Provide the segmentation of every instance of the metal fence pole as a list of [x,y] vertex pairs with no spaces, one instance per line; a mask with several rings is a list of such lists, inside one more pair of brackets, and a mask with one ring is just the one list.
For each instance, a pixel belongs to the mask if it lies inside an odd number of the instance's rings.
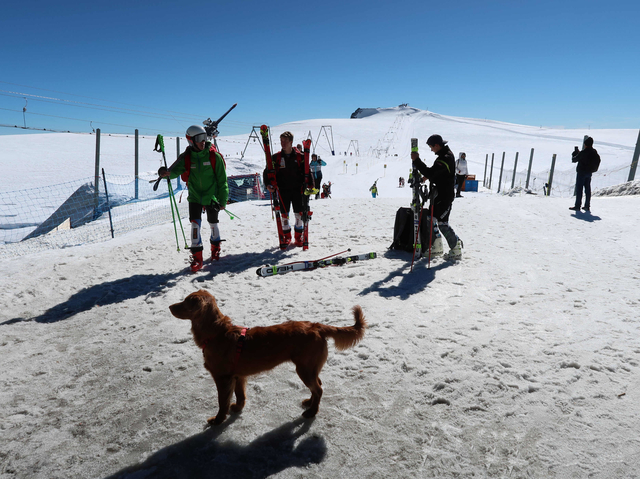
[[556,159],[556,154],[553,154],[552,161],[549,178],[547,186],[547,196],[551,196],[551,191],[554,171]]
[[492,183],[492,177],[494,162],[494,153],[492,153],[491,163],[491,167],[489,176],[489,180],[488,189],[491,189]]
[[511,189],[514,189],[516,173],[519,152],[516,152],[514,167],[513,175],[512,178]]
[[139,133],[138,129],[135,129],[135,154],[134,152],[135,160],[135,165],[134,169],[135,173],[135,199],[137,200],[139,197]]
[[527,189],[529,188],[529,184],[532,166],[532,164],[534,153],[534,148],[531,149],[530,159],[529,163],[527,176],[526,180],[526,184],[525,188]]
[[628,180],[626,181],[633,181],[635,177],[635,174],[640,154],[640,130],[639,132],[638,139],[636,145],[631,165]]
[[100,130],[99,127],[96,131],[96,139],[95,162],[94,191],[94,217],[98,215],[99,199],[99,192],[100,170]]
[[102,169],[102,176],[104,184],[105,190],[106,204],[109,218],[111,234],[111,237],[114,238],[114,232],[112,218],[109,201],[108,191],[107,186],[105,172],[103,168]]
[[497,191],[497,193],[499,193],[501,188],[501,184],[503,173],[504,163],[506,152],[503,152],[500,171],[499,177],[499,181]]
[[485,165],[483,179],[483,187],[486,187],[487,182],[486,181],[486,175],[488,163],[488,154],[486,154]]

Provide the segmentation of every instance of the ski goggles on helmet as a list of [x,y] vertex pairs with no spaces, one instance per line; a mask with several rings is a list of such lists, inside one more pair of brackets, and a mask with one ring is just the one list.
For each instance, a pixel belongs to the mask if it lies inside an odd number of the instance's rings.
[[192,142],[195,143],[199,143],[205,141],[206,141],[207,137],[206,133],[200,133],[193,136],[189,137]]

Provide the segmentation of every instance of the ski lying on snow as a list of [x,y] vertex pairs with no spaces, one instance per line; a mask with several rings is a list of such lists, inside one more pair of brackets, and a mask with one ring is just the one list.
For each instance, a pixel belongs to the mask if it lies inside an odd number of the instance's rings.
[[311,270],[331,266],[339,266],[347,264],[353,264],[354,262],[377,258],[377,255],[374,251],[370,253],[340,257],[311,261],[300,261],[281,265],[267,266],[259,268],[256,271],[257,275],[264,277],[279,275],[294,271],[300,271]]

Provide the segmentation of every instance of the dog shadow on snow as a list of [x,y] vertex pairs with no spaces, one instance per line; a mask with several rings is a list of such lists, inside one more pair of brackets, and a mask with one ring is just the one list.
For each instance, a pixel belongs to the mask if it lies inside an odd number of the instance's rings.
[[[432,264],[428,268],[428,260],[424,258],[414,261],[412,272],[411,269],[411,255],[409,255],[409,261],[405,263],[404,260],[401,267],[389,273],[386,277],[374,283],[359,293],[361,296],[376,292],[383,297],[397,297],[401,299],[408,299],[411,295],[419,293],[425,290],[428,285],[434,280],[437,272],[449,267],[456,266],[454,262],[438,260],[438,264]],[[387,251],[384,255],[386,258],[407,260],[407,254],[402,252],[392,251]],[[391,284],[396,278],[400,278],[400,284]]]
[[220,436],[226,428],[234,423],[238,416],[232,416],[221,425],[210,428],[201,433],[155,452],[143,462],[124,468],[106,479],[132,479],[140,477],[167,478],[253,478],[260,479],[269,477],[291,467],[304,468],[311,464],[320,464],[327,454],[327,448],[324,438],[315,435],[305,436],[314,420],[299,418],[283,425],[259,437],[247,445],[240,445],[229,439],[220,441]]
[[[88,311],[97,306],[105,306],[120,303],[130,299],[162,296],[180,279],[192,276],[186,263],[184,268],[177,272],[160,274],[138,274],[112,281],[107,281],[86,287],[71,295],[67,300],[52,307],[36,317],[19,317],[0,322],[0,326],[13,324],[24,321],[34,321],[40,323],[53,323],[70,318],[79,313]],[[205,269],[193,276],[192,282],[201,282],[210,280],[217,274],[224,272],[241,273],[251,268],[264,266],[265,262],[275,263],[287,259],[285,252],[281,253],[279,249],[272,249],[257,253],[251,253],[223,256],[220,261],[207,265]],[[104,268],[108,270],[108,264]]]

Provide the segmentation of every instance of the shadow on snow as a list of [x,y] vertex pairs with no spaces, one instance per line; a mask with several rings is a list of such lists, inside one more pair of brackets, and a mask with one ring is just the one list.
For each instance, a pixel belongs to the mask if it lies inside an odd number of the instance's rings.
[[130,479],[146,477],[160,478],[214,478],[218,479],[231,478],[266,478],[292,467],[304,468],[311,464],[320,464],[328,453],[324,438],[314,435],[302,438],[308,431],[314,420],[301,418],[291,421],[257,438],[247,445],[241,445],[229,440],[220,441],[219,437],[228,426],[234,423],[238,416],[234,415],[221,425],[210,428],[203,432],[155,452],[143,462],[123,469],[108,477],[108,479]]
[[[411,262],[409,261],[398,269],[389,273],[386,277],[374,283],[359,293],[360,296],[376,292],[383,297],[397,297],[402,300],[407,299],[412,295],[423,291],[435,278],[436,272],[455,265],[455,263],[450,262],[439,259],[440,263],[428,267],[428,262],[426,258],[422,258],[414,262],[413,267],[413,271],[411,271]],[[402,252],[392,251],[387,251],[383,256],[392,259],[404,259],[412,256]],[[390,285],[386,284],[399,277],[401,282],[397,285]]]
[[[69,299],[52,307],[38,316],[29,318],[13,318],[0,323],[0,325],[8,325],[24,321],[34,321],[40,323],[53,323],[68,319],[76,314],[88,311],[97,306],[105,306],[140,297],[156,297],[164,294],[182,277],[190,278],[191,274],[187,266],[180,271],[174,273],[156,274],[140,274],[112,281],[105,282],[87,287],[73,294]],[[273,264],[283,259],[287,251],[280,253],[279,247],[259,253],[246,253],[235,255],[223,256],[220,261],[210,264],[206,264],[205,269],[193,276],[192,282],[202,282],[211,280],[219,273],[242,273],[252,267],[257,268],[269,262]]]

